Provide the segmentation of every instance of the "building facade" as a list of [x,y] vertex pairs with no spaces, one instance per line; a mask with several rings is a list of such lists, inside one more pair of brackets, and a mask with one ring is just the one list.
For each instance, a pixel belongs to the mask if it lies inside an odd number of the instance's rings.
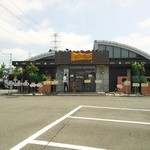
[[[118,84],[122,84],[123,86],[125,80],[131,80],[132,71],[131,68],[132,63],[136,61],[144,64],[146,72],[145,76],[150,77],[150,55],[136,48],[123,44],[115,42],[107,41],[100,41],[94,40],[94,46],[92,51],[70,51],[70,50],[54,52],[55,51],[50,51],[28,59],[24,61],[13,61],[13,66],[25,67],[28,63],[32,63],[39,67],[39,71],[44,74],[50,77],[51,80],[58,81],[55,89],[59,92],[63,91],[63,84],[62,79],[64,74],[67,74],[68,83],[69,87],[69,91],[73,92],[73,86],[76,85],[76,92],[111,92],[115,91]],[[130,91],[131,93],[131,88]]]

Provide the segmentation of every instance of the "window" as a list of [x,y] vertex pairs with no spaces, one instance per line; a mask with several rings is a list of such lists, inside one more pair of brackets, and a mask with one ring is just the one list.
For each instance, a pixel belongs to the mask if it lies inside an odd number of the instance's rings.
[[114,47],[114,58],[120,58],[121,57],[120,53],[121,55],[121,51],[120,48],[116,47]]
[[129,51],[128,50],[122,49],[122,58],[128,58],[129,56]]
[[105,45],[100,45],[99,43],[98,48],[100,51],[106,50],[105,49]]
[[136,58],[136,53],[130,51],[129,53],[129,57],[132,58]]
[[111,46],[106,46],[106,50],[109,51],[109,58],[113,58],[113,47]]

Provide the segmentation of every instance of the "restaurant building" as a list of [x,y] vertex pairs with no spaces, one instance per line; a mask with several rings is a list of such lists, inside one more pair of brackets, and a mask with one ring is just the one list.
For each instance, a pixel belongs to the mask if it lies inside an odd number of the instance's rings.
[[[136,48],[123,44],[117,42],[105,41],[99,41],[95,40],[94,43],[93,50],[84,51],[82,50],[78,51],[74,51],[66,49],[65,51],[58,51],[56,52],[52,50],[48,52],[30,58],[24,61],[13,61],[13,66],[25,67],[27,64],[32,63],[39,67],[39,72],[48,76],[49,76],[55,85],[58,92],[63,92],[63,84],[62,80],[64,74],[67,74],[68,83],[70,92],[74,91],[79,92],[111,92],[115,91],[117,86],[121,85],[119,90],[123,92],[131,92],[132,90],[132,78],[131,80],[132,72],[131,66],[134,61],[144,64],[146,72],[145,76],[150,79],[150,55]],[[124,82],[125,80],[129,81],[128,90]],[[149,82],[146,88],[148,93]],[[74,88],[75,85],[75,90]]]

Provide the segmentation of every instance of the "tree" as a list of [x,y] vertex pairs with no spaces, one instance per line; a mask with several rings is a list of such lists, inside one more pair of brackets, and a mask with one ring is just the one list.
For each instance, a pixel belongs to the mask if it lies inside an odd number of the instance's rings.
[[31,63],[26,66],[26,71],[29,75],[34,74],[36,74],[39,70],[39,68],[33,64]]
[[3,73],[5,69],[6,65],[3,63],[2,65],[1,63],[0,72],[0,78],[3,78]]
[[22,69],[18,67],[17,67],[13,69],[12,72],[12,73],[14,77],[14,79],[17,79],[20,74],[22,73]]
[[133,64],[132,62],[132,70],[133,74],[139,76],[139,77],[145,74],[145,69],[144,64],[142,64],[138,62],[134,62]]
[[137,83],[139,83],[140,85],[140,91],[141,93],[141,83],[143,83],[147,82],[147,80],[145,76],[144,77],[145,71],[145,69],[144,64],[142,64],[138,62],[134,62],[133,64],[132,62],[132,71],[133,75],[132,78],[132,82]]
[[28,76],[28,80],[31,82],[36,82],[38,74],[39,68],[33,64],[31,63],[27,65],[25,71],[26,69],[26,72]]

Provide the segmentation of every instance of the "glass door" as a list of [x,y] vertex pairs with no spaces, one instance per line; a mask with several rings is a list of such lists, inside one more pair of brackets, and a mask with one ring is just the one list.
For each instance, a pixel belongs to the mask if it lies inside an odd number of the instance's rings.
[[69,74],[70,90],[72,92],[95,92],[96,87],[95,82],[95,69],[89,69],[85,68],[87,69],[82,68],[78,69],[80,68],[71,68],[69,71],[70,76]]

